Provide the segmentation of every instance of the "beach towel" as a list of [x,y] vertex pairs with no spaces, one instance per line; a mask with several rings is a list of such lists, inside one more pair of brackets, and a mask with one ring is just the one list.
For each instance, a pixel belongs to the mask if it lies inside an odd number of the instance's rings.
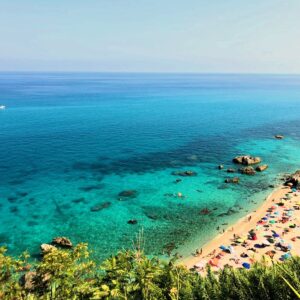
[[246,262],[245,262],[241,265],[246,269],[250,269],[250,264]]

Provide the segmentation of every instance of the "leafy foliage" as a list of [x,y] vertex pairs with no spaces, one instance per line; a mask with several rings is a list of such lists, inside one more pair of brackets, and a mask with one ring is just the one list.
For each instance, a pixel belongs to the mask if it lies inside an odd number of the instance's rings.
[[53,249],[43,256],[41,260],[32,265],[28,265],[28,254],[25,253],[17,259],[7,255],[5,247],[0,248],[0,299],[21,300],[55,299],[59,300],[98,299],[134,300],[151,299],[167,300],[220,299],[297,299],[300,291],[300,258],[296,257],[281,264],[275,264],[268,266],[263,262],[255,264],[250,270],[240,269],[233,269],[227,266],[216,274],[208,267],[207,274],[204,278],[193,271],[188,270],[173,259],[167,262],[156,258],[148,258],[140,248],[130,251],[122,251],[108,259],[98,266],[90,259],[87,244],[79,244],[72,249]]

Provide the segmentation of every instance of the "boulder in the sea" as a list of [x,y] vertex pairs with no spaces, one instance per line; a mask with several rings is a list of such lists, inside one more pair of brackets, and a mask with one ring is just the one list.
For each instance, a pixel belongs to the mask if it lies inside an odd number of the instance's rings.
[[58,246],[64,247],[67,248],[72,248],[73,245],[69,238],[63,237],[57,237],[52,240],[52,243]]
[[300,170],[297,171],[293,174],[288,176],[285,180],[285,185],[288,186],[294,187],[296,188],[300,188]]
[[179,176],[187,177],[192,176],[196,176],[197,174],[197,173],[191,170],[187,170],[185,171],[176,171],[172,172],[172,175]]
[[219,170],[224,169],[224,164],[223,166],[222,164],[218,166],[218,168]]
[[284,139],[284,136],[282,135],[275,135],[274,137],[277,139]]
[[45,254],[50,252],[54,250],[58,250],[57,249],[55,246],[48,244],[41,244],[40,248],[42,252],[42,254]]
[[182,179],[177,179],[176,178],[175,183],[178,183],[182,181]]
[[236,170],[232,168],[228,168],[227,171],[227,173],[234,173]]
[[127,223],[133,225],[137,224],[139,222],[135,219],[130,219],[132,220],[128,220]]
[[131,198],[136,197],[137,193],[137,191],[135,190],[125,190],[121,192],[117,195],[120,197],[122,197]]
[[245,167],[238,170],[243,174],[250,175],[255,175],[256,173],[256,172],[253,167],[249,166]]
[[257,164],[261,162],[261,158],[259,157],[254,157],[249,155],[245,155],[243,156],[238,156],[233,159],[233,162],[236,163],[240,164],[247,165]]
[[90,208],[91,213],[92,212],[95,212],[100,211],[106,208],[110,207],[111,203],[112,202],[104,202],[104,203],[96,205]]
[[232,177],[234,178],[229,178],[225,179],[225,183],[232,183],[236,184],[239,183],[239,177]]
[[265,171],[268,167],[268,165],[266,164],[264,165],[260,165],[256,167],[256,171],[260,172]]

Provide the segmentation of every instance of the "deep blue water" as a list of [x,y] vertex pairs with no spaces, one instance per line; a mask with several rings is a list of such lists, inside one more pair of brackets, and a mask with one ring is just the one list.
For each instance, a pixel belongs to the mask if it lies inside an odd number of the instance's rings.
[[[38,254],[40,245],[58,235],[68,236],[75,242],[86,241],[94,251],[94,256],[101,259],[121,248],[131,246],[136,233],[143,227],[147,254],[162,254],[168,245],[175,245],[179,253],[186,254],[216,234],[217,225],[232,222],[258,205],[270,191],[269,185],[278,183],[281,173],[293,171],[300,167],[300,76],[258,75],[135,74],[110,74],[0,73],[0,105],[6,105],[8,109],[0,111],[0,243],[7,245],[11,253],[17,254],[26,249]],[[224,180],[229,174],[216,168],[220,163],[232,168],[231,158],[239,154],[260,155],[269,166],[267,171],[251,177],[243,175],[239,185],[225,185]],[[194,177],[183,177],[181,183],[173,183],[179,177],[170,174],[178,170],[194,170],[198,174]],[[137,190],[136,197],[119,199],[118,194],[124,190]],[[205,207],[216,210],[209,216],[200,215],[199,211]],[[91,207],[106,203],[101,211],[92,212]],[[280,141],[273,138],[276,133],[284,134],[286,138]],[[128,219],[137,219],[138,225],[127,224]],[[172,195],[179,192],[184,193],[184,200]]]

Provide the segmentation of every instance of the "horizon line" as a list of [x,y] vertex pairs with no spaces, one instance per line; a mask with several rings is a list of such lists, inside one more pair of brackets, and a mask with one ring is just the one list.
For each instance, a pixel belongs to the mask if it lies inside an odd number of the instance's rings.
[[185,75],[240,75],[270,75],[277,76],[290,75],[299,76],[300,72],[298,73],[288,73],[286,72],[282,73],[260,72],[221,72],[223,71],[217,72],[211,72],[179,71],[174,72],[170,71],[99,71],[77,70],[70,71],[66,70],[0,70],[0,74],[3,73],[35,73],[39,74],[46,73],[53,73],[58,74],[56,73],[67,74],[84,74],[82,73],[89,74],[155,74],[178,75],[180,74]]

